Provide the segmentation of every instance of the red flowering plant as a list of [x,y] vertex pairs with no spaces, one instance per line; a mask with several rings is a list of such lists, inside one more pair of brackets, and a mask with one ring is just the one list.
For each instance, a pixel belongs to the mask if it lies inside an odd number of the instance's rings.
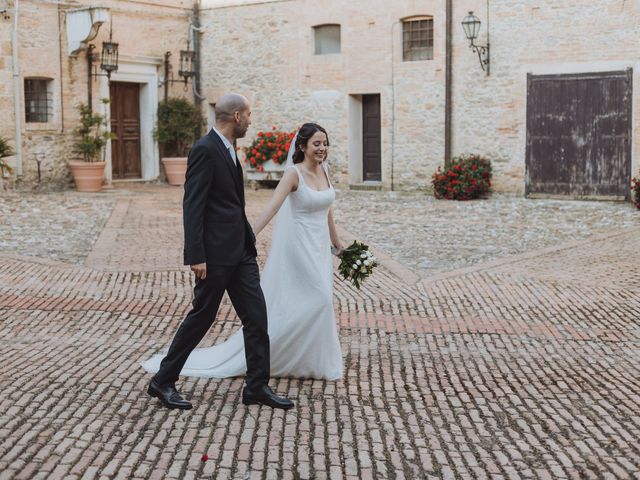
[[259,131],[256,137],[250,146],[243,148],[247,164],[247,168],[262,171],[264,170],[263,164],[271,159],[275,164],[284,164],[286,161],[290,144],[295,135],[295,131],[290,132],[279,130],[274,125],[271,131]]
[[463,200],[469,200],[479,198],[484,196],[489,192],[491,185],[492,169],[490,160],[480,155],[470,154],[472,155],[463,155],[453,158],[451,162],[442,169],[439,167],[432,177],[432,184],[435,197],[440,199]]
[[640,178],[635,178],[635,176],[632,180],[632,192],[633,190],[634,203],[637,208],[640,209]]

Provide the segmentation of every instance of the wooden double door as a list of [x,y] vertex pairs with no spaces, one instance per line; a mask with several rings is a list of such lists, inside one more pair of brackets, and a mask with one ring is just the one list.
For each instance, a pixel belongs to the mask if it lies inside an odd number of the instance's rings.
[[141,149],[140,120],[140,84],[124,82],[111,82],[110,86],[111,112],[111,130],[117,137],[112,143],[112,179],[141,178]]
[[631,169],[632,99],[632,70],[623,71],[558,75],[528,76],[526,160],[526,195],[563,195],[574,197],[628,198],[630,191]]

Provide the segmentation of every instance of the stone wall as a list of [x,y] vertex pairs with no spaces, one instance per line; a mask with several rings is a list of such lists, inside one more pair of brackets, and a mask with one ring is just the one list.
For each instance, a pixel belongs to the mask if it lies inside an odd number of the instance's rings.
[[[349,96],[367,93],[380,93],[382,105],[382,158],[384,186],[405,189],[427,188],[432,172],[442,163],[444,154],[445,60],[445,2],[337,1],[290,0],[266,2],[230,1],[225,5],[203,10],[205,54],[203,60],[205,94],[211,103],[224,90],[237,90],[253,99],[255,128],[249,133],[275,125],[291,128],[309,119],[324,123],[332,137],[331,161],[342,183],[358,183],[349,154]],[[621,0],[598,2],[575,0],[570,2],[511,0],[491,2],[484,0],[455,0],[453,12],[452,154],[479,153],[494,159],[497,190],[524,191],[527,74],[605,71],[634,67],[635,85],[639,85],[640,51],[640,3]],[[434,15],[434,60],[418,62],[401,62],[401,19],[415,15]],[[491,48],[491,76],[485,76],[464,35],[460,22],[470,9],[483,21],[478,43],[486,43],[488,5]],[[314,55],[312,26],[327,23],[342,24],[342,52],[338,55]],[[640,96],[634,93],[633,148],[638,151],[640,140],[638,128]],[[640,161],[633,159],[634,173],[640,168]]]
[[[71,186],[67,162],[79,156],[72,151],[73,130],[78,124],[78,104],[87,102],[87,62],[86,49],[70,56],[67,49],[66,11],[94,5],[92,1],[77,1],[74,5],[38,0],[21,0],[19,18],[20,106],[24,176],[22,181],[27,184],[37,183],[37,158],[41,160],[42,182],[50,186]],[[120,59],[141,59],[146,62],[153,60],[157,66],[157,74],[160,79],[163,75],[162,58],[165,51],[172,51],[174,68],[177,77],[178,50],[186,47],[186,43],[192,0],[163,0],[128,2],[104,0],[98,6],[108,8],[112,14],[113,40],[119,43]],[[10,20],[0,20],[3,24],[0,33],[0,112],[3,120],[0,126],[0,134],[10,139],[14,146],[15,133],[11,46],[11,36],[13,21],[13,2],[10,2]],[[47,123],[25,123],[23,81],[24,77],[43,77],[52,81],[52,115]],[[106,79],[94,76],[92,85],[94,110],[100,113],[108,113],[100,103],[100,94],[105,92]],[[109,38],[109,23],[104,23],[92,43],[96,45],[95,53],[100,54],[102,42]],[[185,92],[182,84],[173,84],[170,89],[170,96],[186,96],[193,98],[191,91]],[[16,158],[11,158],[9,162],[15,164]]]
[[[389,189],[393,178],[394,188],[426,188],[431,170],[443,159],[444,137],[444,45],[441,37],[444,27],[441,3],[434,0],[393,2],[376,0],[326,1],[299,0],[250,4],[203,10],[204,41],[203,58],[203,90],[209,102],[213,102],[221,92],[232,90],[245,94],[252,100],[254,121],[250,136],[273,125],[287,129],[295,128],[306,121],[317,121],[328,129],[331,142],[330,160],[336,183],[358,183],[357,174],[349,170],[349,97],[365,94],[381,94],[381,104],[383,184]],[[400,19],[416,15],[434,15],[436,36],[435,60],[402,63]],[[314,55],[313,25],[341,24],[341,54]]]
[[[633,152],[640,151],[640,62],[640,2],[617,0],[595,2],[588,0],[573,0],[569,2],[511,0],[491,1],[489,13],[491,52],[491,76],[483,76],[476,54],[470,51],[460,23],[470,9],[483,21],[478,43],[486,43],[487,2],[483,0],[456,0],[454,4],[453,101],[453,154],[472,151],[487,154],[497,161],[497,187],[522,192],[524,187],[526,128],[526,87],[527,73],[550,74],[623,70],[632,66],[634,70],[633,131]],[[632,164],[634,174],[640,167],[640,162],[635,154]]]

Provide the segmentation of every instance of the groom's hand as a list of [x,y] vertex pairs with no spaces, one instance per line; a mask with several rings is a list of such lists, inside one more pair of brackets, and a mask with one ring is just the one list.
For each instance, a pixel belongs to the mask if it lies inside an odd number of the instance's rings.
[[200,264],[192,265],[190,266],[191,270],[195,273],[196,277],[202,280],[206,279],[206,263],[202,263]]

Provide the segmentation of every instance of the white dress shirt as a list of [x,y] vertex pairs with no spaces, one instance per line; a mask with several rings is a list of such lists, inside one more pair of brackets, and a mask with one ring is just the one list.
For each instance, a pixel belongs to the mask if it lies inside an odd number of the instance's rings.
[[237,159],[235,150],[233,146],[225,136],[219,131],[214,127],[212,127],[216,134],[220,137],[235,163],[237,166]]

